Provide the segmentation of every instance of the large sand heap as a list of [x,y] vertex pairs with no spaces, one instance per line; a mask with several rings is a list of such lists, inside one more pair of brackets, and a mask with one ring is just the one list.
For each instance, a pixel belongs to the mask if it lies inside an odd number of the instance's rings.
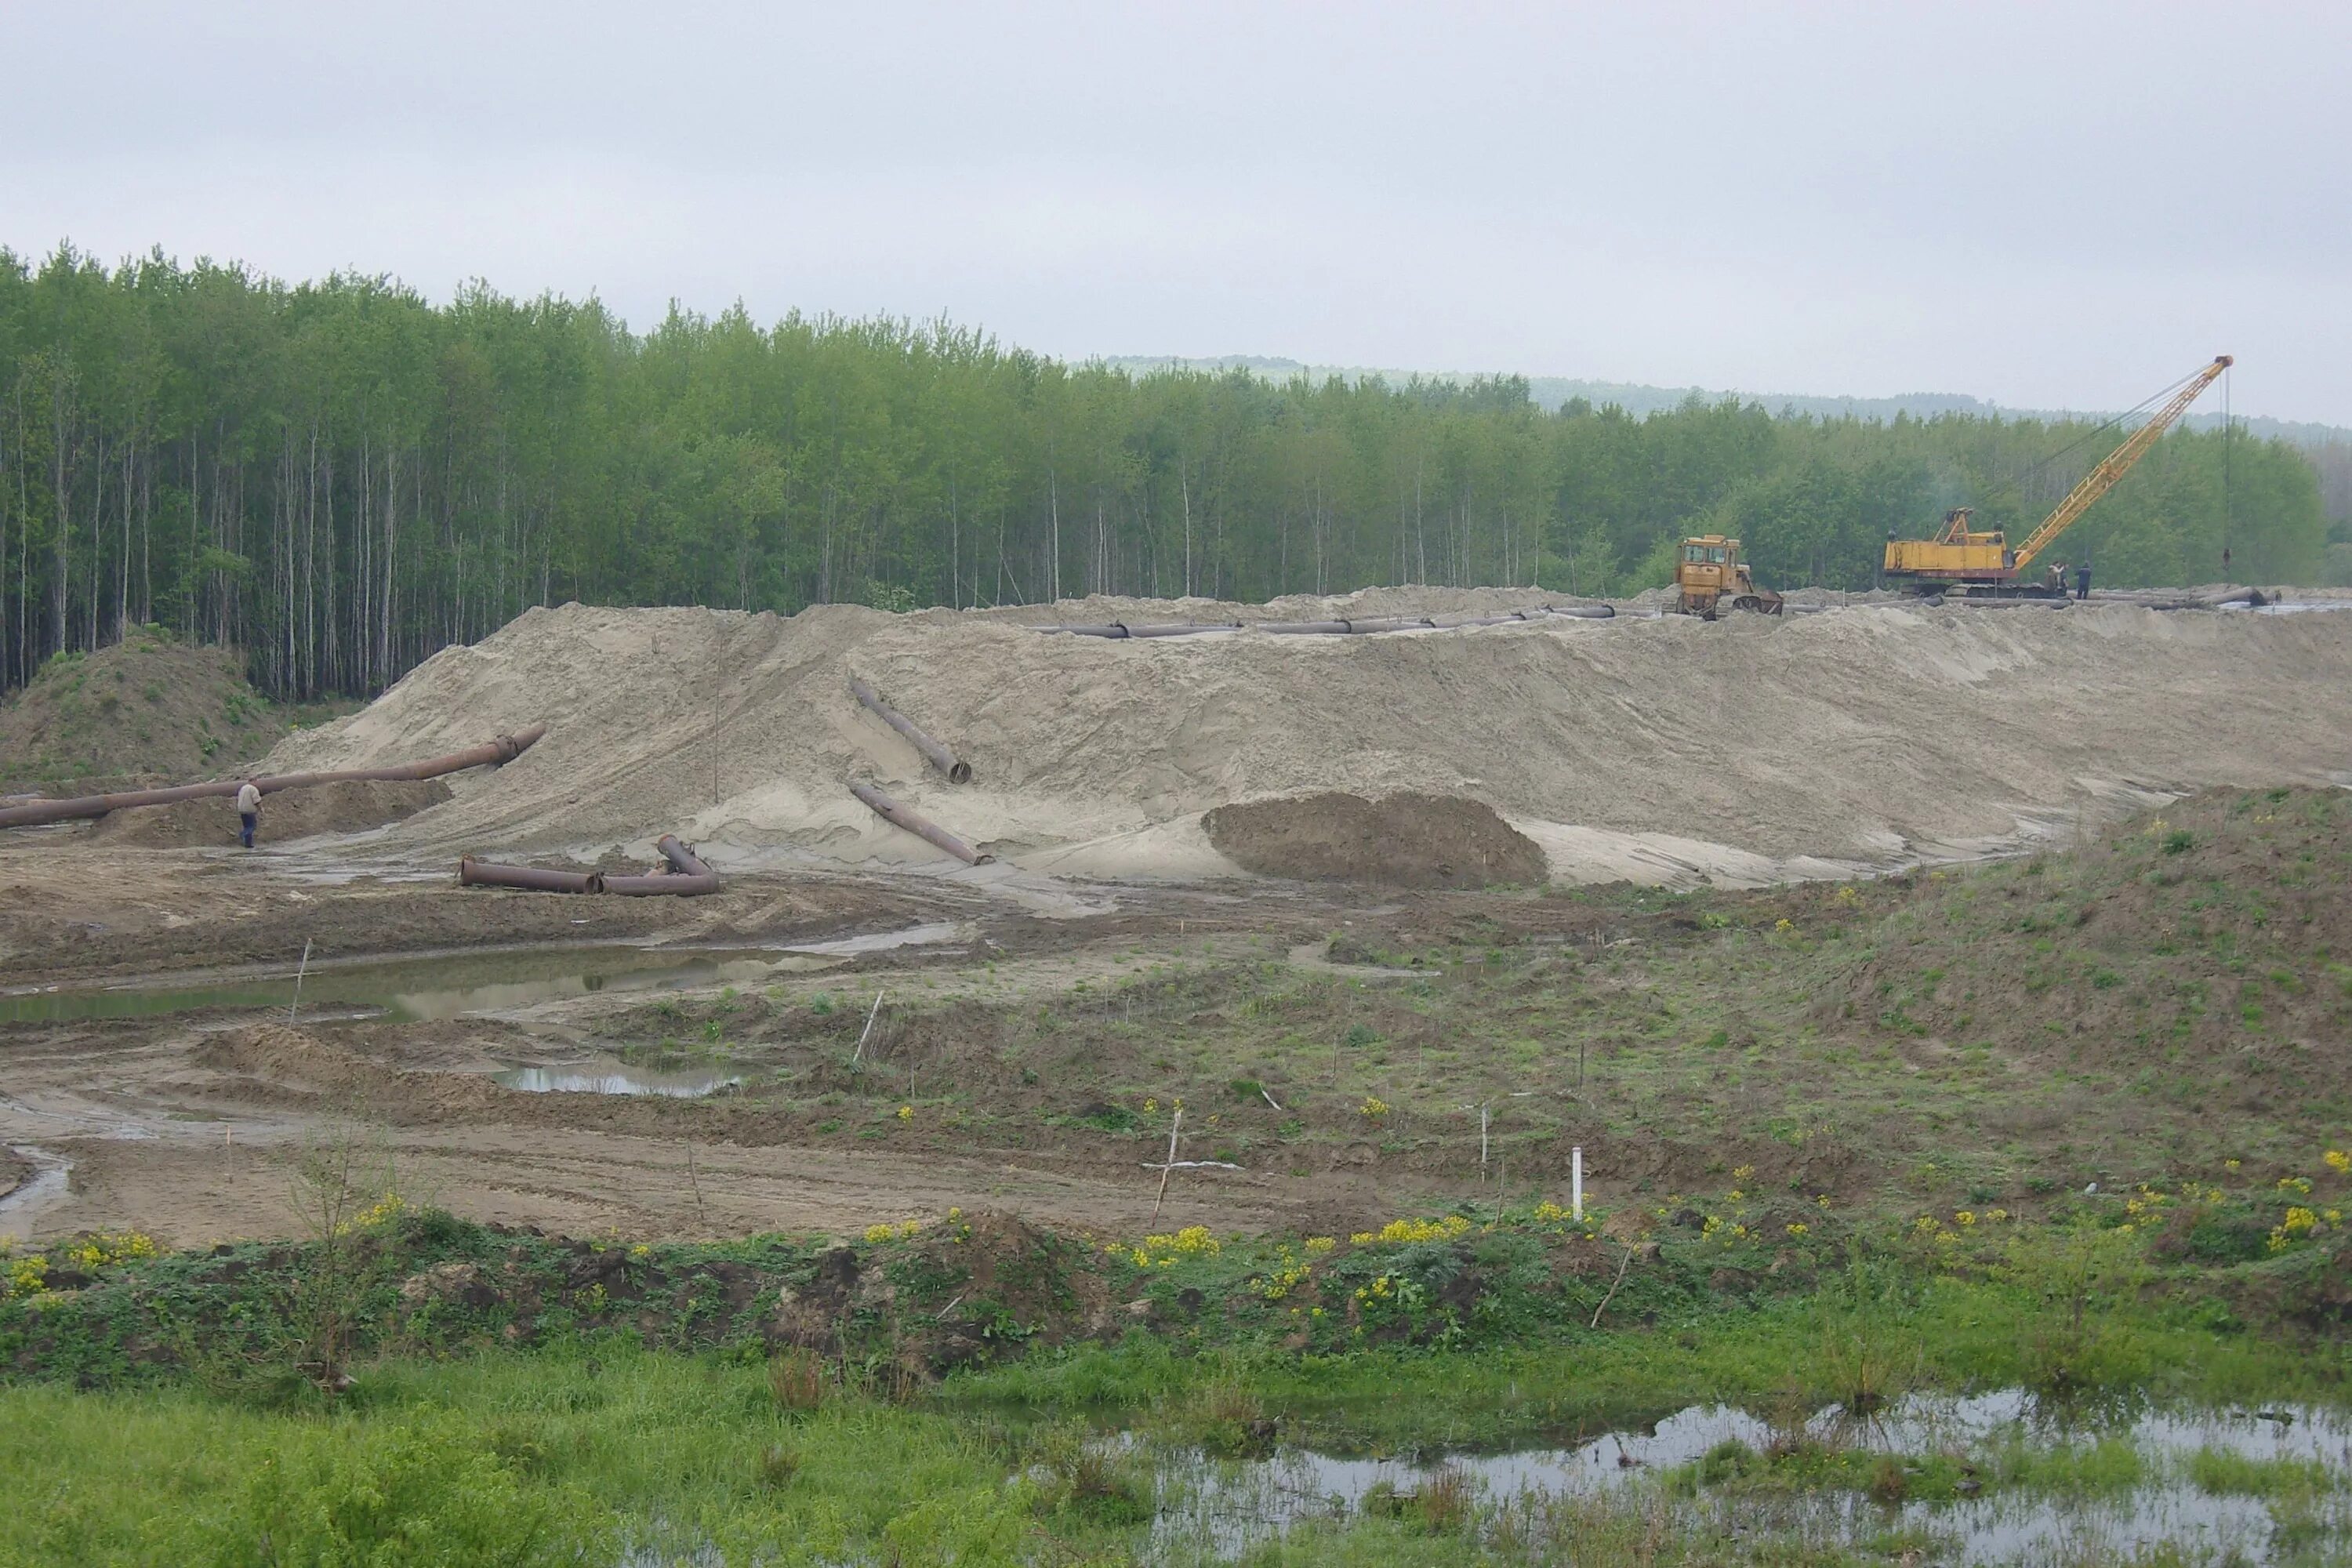
[[[453,778],[457,796],[390,829],[385,847],[412,855],[595,853],[677,829],[725,867],[811,853],[844,861],[938,862],[937,851],[876,819],[844,786],[867,779],[1001,858],[1047,870],[1121,875],[1231,871],[1199,827],[1202,813],[1225,804],[1334,789],[1371,796],[1407,790],[1486,801],[1544,848],[1556,876],[1750,881],[1974,852],[2058,827],[2081,808],[2122,809],[2163,790],[2352,780],[2352,613],[2265,616],[2101,606],[2004,610],[1870,605],[1800,617],[1563,621],[1359,637],[1278,637],[1255,631],[1143,642],[1037,635],[1023,622],[1223,619],[1233,605],[1118,601],[981,614],[823,606],[793,617],[699,609],[535,608],[478,645],[444,650],[361,713],[282,742],[271,768],[359,766],[430,756],[543,719],[548,736],[507,768]],[[1470,610],[1542,601],[1543,594],[1384,591],[1350,601],[1290,601],[1281,610],[1325,613]],[[848,694],[855,674],[971,763],[975,782],[953,787]]]

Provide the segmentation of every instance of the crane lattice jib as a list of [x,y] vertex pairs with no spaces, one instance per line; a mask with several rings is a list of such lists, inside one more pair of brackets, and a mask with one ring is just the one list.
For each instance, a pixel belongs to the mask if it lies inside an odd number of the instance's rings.
[[2221,354],[2190,378],[2174,396],[2082,479],[2016,552],[2013,567],[2021,573],[2031,562],[2122,478],[2210,384],[2232,364],[2232,357]]

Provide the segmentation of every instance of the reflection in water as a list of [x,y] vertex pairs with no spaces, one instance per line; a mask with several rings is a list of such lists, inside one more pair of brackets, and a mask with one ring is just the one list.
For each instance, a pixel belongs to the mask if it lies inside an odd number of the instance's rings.
[[[2019,1456],[2084,1451],[2100,1443],[2126,1442],[2139,1458],[2138,1480],[2108,1491],[2069,1494],[2039,1488],[1995,1486],[1980,1498],[1880,1505],[1852,1490],[1711,1490],[1663,1501],[1686,1522],[1736,1540],[1774,1533],[1851,1548],[1895,1530],[1936,1542],[1935,1560],[1982,1564],[2127,1557],[2164,1545],[2186,1550],[2189,1561],[2273,1562],[2274,1518],[2262,1497],[2214,1494],[2191,1480],[2190,1460],[2205,1450],[2256,1461],[2297,1460],[2321,1465],[2335,1480],[2304,1522],[2339,1542],[2352,1533],[2352,1419],[2336,1411],[2300,1407],[2259,1412],[2166,1409],[2105,1422],[2043,1407],[2021,1390],[1970,1396],[1915,1396],[1866,1419],[1830,1408],[1803,1423],[1806,1436],[1835,1447],[1899,1456],[1965,1455],[1991,1478]],[[1305,1521],[1347,1518],[1380,1486],[1409,1496],[1442,1467],[1460,1473],[1488,1505],[1539,1513],[1545,1501],[1619,1496],[1733,1440],[1762,1452],[1777,1435],[1766,1421],[1728,1406],[1692,1406],[1645,1428],[1610,1432],[1580,1446],[1412,1462],[1282,1449],[1267,1459],[1220,1461],[1186,1448],[1158,1459],[1160,1510],[1153,1531],[1154,1554],[1162,1562],[1220,1560],[1244,1554]]]
[[[729,984],[753,986],[773,983],[787,974],[824,970],[862,954],[945,942],[957,932],[951,923],[931,922],[897,931],[777,949],[682,951],[631,945],[446,955],[386,963],[310,967],[302,984],[301,1006],[306,1016],[324,1008],[380,1008],[393,1022],[439,1020],[522,1008],[604,991],[685,990]],[[293,976],[278,979],[240,979],[197,985],[56,988],[0,996],[0,1022],[34,1022],[160,1016],[203,1008],[286,1008],[292,999]]]

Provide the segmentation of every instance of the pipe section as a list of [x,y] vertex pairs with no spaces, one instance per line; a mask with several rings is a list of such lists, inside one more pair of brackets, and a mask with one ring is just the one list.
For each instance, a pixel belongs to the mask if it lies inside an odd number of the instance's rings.
[[604,891],[619,896],[698,896],[719,891],[720,879],[676,835],[665,835],[656,843],[656,847],[669,868],[667,872],[649,875],[607,876],[602,879]]
[[1177,623],[1132,626],[1123,623],[1097,625],[1061,625],[1038,626],[1032,628],[1046,635],[1073,635],[1116,639],[1169,637],[1226,632],[1241,629],[1243,622],[1226,623]]
[[721,879],[689,847],[673,835],[664,835],[656,845],[671,870],[649,875],[610,875],[563,871],[479,862],[469,857],[460,858],[460,885],[499,886],[541,891],[630,896],[698,896],[719,891]]
[[973,774],[970,766],[883,700],[868,683],[853,676],[848,684],[855,698],[906,739],[953,784],[968,784]]
[[468,857],[461,858],[459,873],[461,886],[496,886],[543,891],[582,894],[602,893],[607,890],[607,879],[597,873],[579,873],[481,862]]
[[873,786],[853,782],[848,786],[856,796],[893,825],[923,838],[965,863],[977,866],[992,862],[993,857],[978,853],[951,834],[900,805]]
[[[542,722],[467,750],[420,762],[381,768],[305,773],[261,777],[254,781],[262,795],[341,782],[422,780],[483,765],[504,765],[544,735],[547,726]],[[239,778],[159,789],[46,801],[0,809],[0,827],[31,826],[71,819],[100,817],[115,810],[169,805],[190,799],[236,795],[245,780]]]

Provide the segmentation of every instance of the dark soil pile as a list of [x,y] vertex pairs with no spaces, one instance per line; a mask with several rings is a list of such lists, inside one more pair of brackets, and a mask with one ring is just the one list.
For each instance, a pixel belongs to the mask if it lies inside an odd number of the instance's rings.
[[1203,825],[1216,849],[1252,873],[1296,879],[1359,882],[1413,888],[1481,888],[1492,885],[1540,885],[1547,880],[1547,861],[1539,846],[1510,826],[1486,804],[1462,797],[1404,793],[1370,800],[1350,794],[1334,792],[1219,807],[1205,816]]
[[81,782],[152,775],[171,783],[205,779],[266,752],[287,732],[285,717],[245,681],[243,655],[233,647],[182,646],[155,634],[135,633],[124,642],[94,652],[54,659],[0,710],[0,787],[81,791]]
[[[283,841],[322,834],[352,833],[400,820],[452,797],[444,780],[352,781],[270,794],[263,798],[257,842]],[[91,838],[120,845],[163,847],[234,844],[238,840],[239,824],[233,797],[217,796],[117,812],[99,820],[90,832]]]
[[33,1167],[5,1146],[0,1146],[0,1197],[5,1197],[33,1174]]

